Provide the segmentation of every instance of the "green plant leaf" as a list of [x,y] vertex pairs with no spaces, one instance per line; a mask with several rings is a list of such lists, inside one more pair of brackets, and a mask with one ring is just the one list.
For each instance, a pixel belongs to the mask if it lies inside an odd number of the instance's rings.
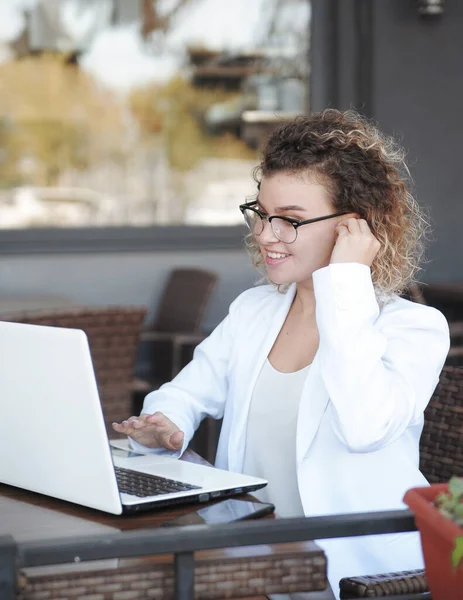
[[453,476],[450,480],[449,483],[449,492],[454,496],[462,496],[463,494],[463,478]]
[[455,546],[453,550],[451,555],[453,568],[456,569],[463,558],[463,536],[460,536],[456,538],[455,542]]
[[438,494],[435,499],[435,504],[438,506],[440,506],[451,500],[451,496],[447,492],[443,492],[439,494]]
[[454,514],[456,519],[463,519],[463,503],[459,503],[455,508],[454,510]]

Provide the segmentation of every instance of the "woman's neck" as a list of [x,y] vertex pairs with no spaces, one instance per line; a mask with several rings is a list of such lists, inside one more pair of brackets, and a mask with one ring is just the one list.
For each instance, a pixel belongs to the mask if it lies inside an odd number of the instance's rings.
[[314,317],[315,313],[315,307],[316,303],[312,279],[310,282],[299,283],[297,284],[296,293],[293,304],[293,311],[304,319],[310,319]]

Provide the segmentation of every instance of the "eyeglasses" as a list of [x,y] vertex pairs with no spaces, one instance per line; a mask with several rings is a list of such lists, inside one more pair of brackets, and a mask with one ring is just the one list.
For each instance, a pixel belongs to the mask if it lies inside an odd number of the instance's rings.
[[240,205],[239,208],[243,214],[246,225],[253,234],[257,236],[261,235],[264,229],[266,220],[270,223],[273,233],[278,240],[288,244],[293,243],[297,237],[297,231],[300,226],[328,219],[347,214],[347,211],[339,212],[329,215],[307,220],[298,220],[291,217],[279,216],[268,216],[261,212],[257,207],[258,201],[256,200],[251,202]]

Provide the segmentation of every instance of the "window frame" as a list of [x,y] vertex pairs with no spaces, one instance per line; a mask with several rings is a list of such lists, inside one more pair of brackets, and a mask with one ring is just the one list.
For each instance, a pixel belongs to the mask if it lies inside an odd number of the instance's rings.
[[70,254],[125,252],[168,251],[213,250],[236,249],[245,247],[243,241],[248,231],[244,225],[224,226],[168,225],[143,227],[133,226],[82,228],[54,228],[6,229],[0,231],[0,255]]

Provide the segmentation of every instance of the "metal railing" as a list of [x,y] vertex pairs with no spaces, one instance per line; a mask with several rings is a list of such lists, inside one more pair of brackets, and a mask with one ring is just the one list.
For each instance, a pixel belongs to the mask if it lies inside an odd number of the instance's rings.
[[[22,568],[115,558],[123,558],[163,554],[175,554],[175,600],[192,600],[194,596],[194,551],[232,547],[281,543],[380,534],[416,531],[413,513],[407,510],[316,517],[250,521],[211,526],[203,525],[188,526],[169,529],[159,528],[121,532],[114,534],[29,542],[17,542],[10,536],[0,537],[0,600],[15,600],[17,571]],[[410,594],[388,598],[390,600],[430,600],[430,594]]]

